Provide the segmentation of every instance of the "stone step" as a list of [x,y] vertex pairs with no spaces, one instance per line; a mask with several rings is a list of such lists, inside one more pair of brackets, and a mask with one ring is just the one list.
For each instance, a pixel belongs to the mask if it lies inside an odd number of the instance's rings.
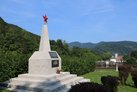
[[74,85],[80,83],[78,82],[84,79],[83,77],[77,77],[74,79],[72,79],[64,82],[63,84],[69,87],[69,86]]
[[[21,89],[17,89],[13,91],[12,90],[14,89],[8,88],[9,91],[14,92],[37,92],[35,91],[30,91]],[[58,90],[58,92],[68,92],[70,88],[64,88],[60,90]],[[57,92],[57,91],[56,91],[56,92]]]
[[90,79],[85,79],[78,81],[81,83],[86,82],[90,82]]
[[14,78],[10,79],[10,85],[12,85],[13,84],[14,86],[14,83],[21,85],[19,84],[23,85],[27,84],[31,85],[31,84],[35,85],[33,84],[38,85],[43,86],[41,85],[46,86],[55,85],[61,82],[63,82],[67,80],[71,79],[78,76],[75,75],[73,74],[70,75],[65,76],[58,78],[60,79],[56,79],[51,81],[46,81],[42,79],[43,80],[39,79],[40,80],[36,79],[38,80],[33,79],[23,78]]
[[[70,89],[72,85],[76,85],[74,83],[73,84],[69,84],[69,86],[68,86],[65,88],[58,91],[59,92],[68,92]],[[77,84],[81,82],[90,82],[90,79],[83,79],[77,82],[75,83]],[[67,84],[67,85],[68,85],[68,84]]]
[[54,86],[51,88],[51,92],[60,92],[60,90],[65,89],[70,89],[72,84],[73,85],[80,83],[78,82],[84,78],[82,77],[77,77],[66,81],[62,83],[61,82],[62,86],[57,85],[59,86]]
[[[66,75],[55,77],[57,78],[50,78],[52,79],[44,78],[34,78],[35,77],[37,76],[25,77],[18,77],[18,79],[23,79],[21,78],[28,80],[33,80],[44,81],[49,82],[58,80],[62,80],[69,77],[70,75],[70,77],[74,76],[77,77],[77,75],[73,74],[64,74]],[[32,78],[32,77],[33,77],[33,78]]]
[[82,80],[84,78],[82,77],[77,77],[72,79],[71,79],[56,85],[50,86],[48,87],[44,86],[40,86],[36,85],[38,86],[31,84],[33,85],[29,85],[25,84],[27,85],[23,85],[15,84],[15,83],[11,85],[11,88],[15,89],[19,89],[22,90],[20,89],[26,90],[38,92],[59,92],[59,90],[63,90],[62,89],[70,87],[72,85],[74,85],[78,83],[78,81]]
[[38,75],[28,74],[24,74],[18,75],[18,78],[22,78],[35,79],[43,79],[49,81],[60,78],[61,77],[66,76],[71,74],[68,72],[61,72],[60,74],[56,74],[48,75]]
[[[31,91],[20,89],[15,89],[15,90],[11,88],[8,88],[9,91],[15,92],[37,92],[35,91]],[[15,91],[13,91],[13,90],[14,90]]]
[[[30,91],[21,89],[17,89],[13,91],[16,92],[37,92],[35,91]],[[70,88],[65,88],[58,91],[59,92],[68,92]],[[10,88],[7,90],[11,91],[14,90]],[[56,90],[56,92],[57,92],[57,91]]]
[[57,91],[59,92],[68,92],[70,90],[66,88],[64,89]]

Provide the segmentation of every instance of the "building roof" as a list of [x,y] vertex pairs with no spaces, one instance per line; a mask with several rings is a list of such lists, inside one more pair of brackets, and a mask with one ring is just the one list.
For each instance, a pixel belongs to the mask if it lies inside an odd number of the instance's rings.
[[123,61],[123,56],[118,56],[116,59],[117,62],[119,62]]

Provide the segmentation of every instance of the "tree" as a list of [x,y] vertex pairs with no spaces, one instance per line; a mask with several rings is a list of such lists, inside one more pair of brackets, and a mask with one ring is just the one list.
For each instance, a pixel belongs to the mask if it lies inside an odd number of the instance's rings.
[[137,61],[137,51],[132,51],[130,55],[130,56],[135,58]]
[[112,54],[110,52],[106,52],[102,54],[101,53],[102,60],[109,60],[111,58]]
[[127,59],[126,62],[128,64],[133,64],[131,65],[137,64],[136,59],[137,58],[131,57]]

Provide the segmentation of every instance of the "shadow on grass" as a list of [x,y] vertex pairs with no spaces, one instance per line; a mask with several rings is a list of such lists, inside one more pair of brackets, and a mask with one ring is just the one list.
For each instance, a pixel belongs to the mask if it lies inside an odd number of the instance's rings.
[[[6,89],[8,86],[8,82],[0,82],[0,90],[2,90]],[[0,91],[0,92],[1,92],[2,91]]]
[[125,86],[127,86],[131,87],[136,88],[135,86],[130,84],[126,84]]

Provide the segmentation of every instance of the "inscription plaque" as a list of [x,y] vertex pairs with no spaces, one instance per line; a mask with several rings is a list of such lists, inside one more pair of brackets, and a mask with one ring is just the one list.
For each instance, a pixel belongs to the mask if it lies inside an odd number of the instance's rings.
[[55,52],[49,52],[51,58],[58,58],[57,53]]
[[59,67],[59,60],[52,60],[52,67]]

